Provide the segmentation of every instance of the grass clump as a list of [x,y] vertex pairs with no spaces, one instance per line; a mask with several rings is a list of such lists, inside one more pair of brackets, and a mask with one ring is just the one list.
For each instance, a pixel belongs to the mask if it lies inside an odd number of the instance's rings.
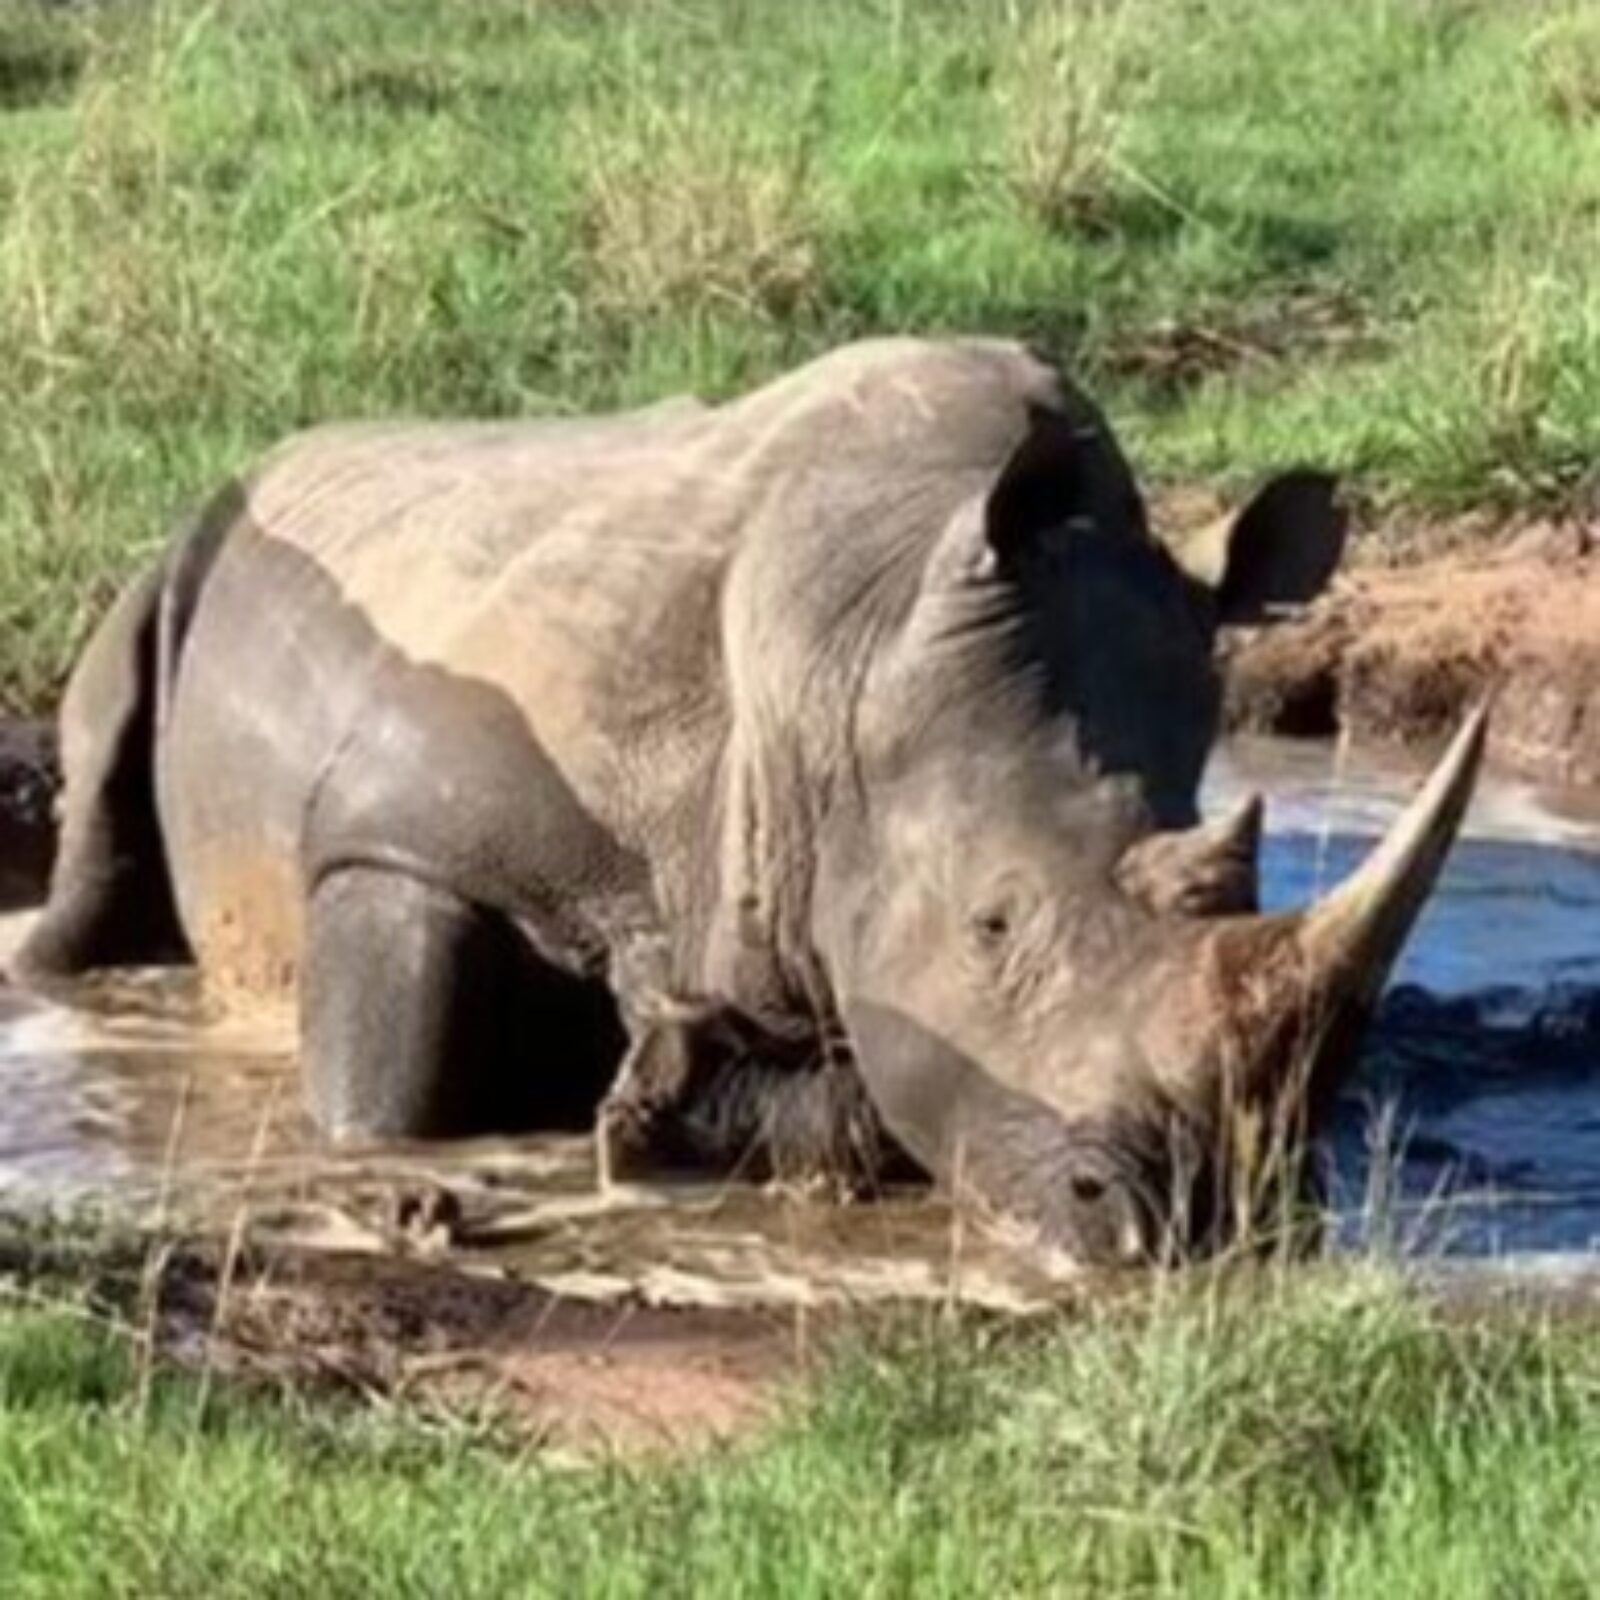
[[1579,125],[1600,119],[1600,12],[1583,0],[1565,0],[1539,21],[1528,44],[1531,65],[1546,104],[1558,116]]
[[1577,263],[1600,252],[1600,224],[1557,224],[1540,249],[1505,248],[1495,251],[1462,294],[1461,304],[1434,317],[1441,353],[1428,375],[1426,410],[1414,402],[1410,420],[1417,436],[1417,477],[1441,503],[1562,506],[1593,501],[1600,486],[1600,460],[1592,409],[1595,384],[1600,384],[1600,278],[1580,273]]
[[595,312],[607,319],[686,315],[720,308],[751,317],[781,319],[803,313],[820,300],[819,200],[803,140],[752,132],[704,103],[665,105],[643,97],[617,121],[593,111],[578,119],[573,134],[581,195],[578,231],[585,258],[586,288]]
[[0,5],[0,114],[67,100],[82,68],[85,54],[80,38],[39,0],[4,0]]
[[83,1323],[33,1311],[0,1319],[0,1550],[11,1593],[610,1595],[1172,1594],[1475,1595],[1584,1593],[1600,1549],[1591,1491],[1600,1460],[1600,1350],[1589,1329],[1524,1317],[1450,1318],[1403,1293],[1390,1279],[1345,1271],[1216,1288],[1193,1283],[1025,1330],[936,1318],[857,1338],[774,1429],[709,1456],[559,1469],[489,1433],[425,1431],[404,1417],[219,1391],[201,1416],[187,1379],[163,1379],[141,1400],[133,1359]]
[[1008,159],[1005,176],[1024,210],[1049,229],[1066,227],[1102,214],[1125,179],[1124,151],[1129,125],[1141,97],[1152,92],[1152,72],[1141,51],[1158,21],[1143,0],[1046,0],[1017,10],[1015,24],[1000,51],[995,87]]

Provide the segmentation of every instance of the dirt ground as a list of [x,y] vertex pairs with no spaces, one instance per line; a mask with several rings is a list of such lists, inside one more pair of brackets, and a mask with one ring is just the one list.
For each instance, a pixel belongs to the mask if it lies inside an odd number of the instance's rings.
[[787,1387],[805,1371],[815,1335],[804,1317],[761,1310],[653,1306],[573,1300],[512,1278],[476,1276],[450,1266],[395,1257],[297,1253],[246,1261],[219,1304],[217,1275],[200,1268],[162,1311],[164,1348],[240,1376],[351,1389],[364,1398],[501,1423],[547,1447],[575,1454],[681,1452],[724,1442],[772,1418]]
[[[0,1300],[77,1305],[123,1331],[160,1366],[309,1398],[369,1405],[445,1426],[492,1430],[509,1444],[572,1463],[690,1455],[736,1442],[772,1424],[840,1344],[908,1311],[907,1306],[652,1305],[635,1296],[585,1300],[446,1254],[423,1258],[403,1250],[345,1252],[220,1238],[51,1241],[29,1225],[0,1220]],[[1600,1312],[1600,1279],[1578,1261],[1514,1271],[1515,1263],[1445,1260],[1411,1266],[1411,1285],[1448,1315],[1471,1319],[1526,1312],[1593,1325]],[[1134,1274],[1094,1285],[1048,1309],[1002,1316],[1011,1327],[1074,1318],[1089,1299],[1142,1295],[1153,1280]],[[1249,1265],[1192,1269],[1192,1283],[1251,1288]],[[1001,1318],[980,1308],[922,1305],[923,1317]]]
[[1394,567],[1359,562],[1300,617],[1264,629],[1241,631],[1227,642],[1227,724],[1231,730],[1310,738],[1346,733],[1358,741],[1428,746],[1439,742],[1483,693],[1494,694],[1489,759],[1501,769],[1545,785],[1600,785],[1600,527],[1571,523],[1526,525],[1470,545],[1459,541]]
[[728,1441],[774,1418],[791,1387],[811,1368],[837,1319],[789,1308],[651,1306],[634,1299],[598,1301],[563,1296],[508,1275],[464,1269],[460,1262],[384,1254],[244,1246],[225,1239],[86,1246],[86,1260],[22,1233],[0,1240],[0,1300],[81,1304],[152,1352],[158,1365],[211,1374],[226,1381],[391,1408],[457,1425],[489,1426],[517,1440],[578,1459],[690,1452]]

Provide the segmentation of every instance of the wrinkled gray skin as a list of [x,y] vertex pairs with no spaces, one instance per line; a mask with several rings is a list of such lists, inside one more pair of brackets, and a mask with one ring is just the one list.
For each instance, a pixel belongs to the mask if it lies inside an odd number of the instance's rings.
[[1204,584],[1158,542],[1104,418],[1045,366],[1009,343],[903,341],[850,346],[724,407],[684,403],[592,422],[331,427],[294,439],[222,495],[106,619],[77,670],[62,714],[67,793],[59,868],[22,968],[40,978],[111,964],[195,958],[220,986],[298,993],[308,1094],[335,1136],[445,1134],[505,1122],[572,1123],[601,1110],[605,1151],[617,1167],[681,1160],[877,1174],[904,1157],[1088,1261],[1143,1256],[1174,1223],[1174,1148],[1202,1149],[1218,1117],[1217,916],[1254,910],[1248,845],[1187,833],[1218,709],[1211,649],[1218,621],[1309,594],[1338,556],[1329,485],[1306,473],[1268,489]]

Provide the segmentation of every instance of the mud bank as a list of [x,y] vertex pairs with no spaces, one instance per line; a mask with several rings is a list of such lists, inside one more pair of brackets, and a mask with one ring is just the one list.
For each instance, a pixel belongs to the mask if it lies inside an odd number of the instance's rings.
[[[655,1305],[637,1295],[597,1301],[565,1296],[509,1272],[486,1271],[448,1252],[430,1259],[393,1251],[376,1254],[177,1234],[105,1236],[0,1218],[0,1304],[68,1307],[134,1342],[141,1363],[312,1400],[342,1401],[449,1427],[464,1426],[569,1462],[689,1456],[737,1441],[776,1422],[850,1348],[908,1326],[906,1306],[840,1305],[821,1307]],[[1565,1258],[1459,1270],[1434,1261],[1394,1275],[1395,1289],[1421,1298],[1434,1314],[1460,1323],[1565,1321],[1589,1329],[1600,1314],[1600,1281]],[[922,1326],[983,1328],[990,1338],[1092,1325],[1114,1306],[1136,1315],[1175,1303],[1173,1282],[1131,1274],[1018,1320],[974,1307],[924,1306]],[[1284,1290],[1281,1268],[1237,1265],[1190,1274],[1182,1303],[1216,1305],[1260,1295],[1268,1305]]]
[[1301,616],[1266,629],[1241,630],[1227,643],[1227,729],[1313,739],[1344,732],[1359,741],[1428,746],[1442,739],[1471,703],[1488,690],[1496,695],[1489,759],[1503,770],[1545,784],[1600,785],[1600,540],[1591,524],[1528,527],[1389,567],[1361,563]]

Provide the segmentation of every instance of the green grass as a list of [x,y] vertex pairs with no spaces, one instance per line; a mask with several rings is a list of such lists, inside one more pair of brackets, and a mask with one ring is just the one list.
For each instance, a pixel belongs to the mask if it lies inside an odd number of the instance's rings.
[[1600,1563],[1600,1344],[1590,1329],[1511,1319],[1448,1322],[1379,1278],[1346,1271],[1223,1295],[1186,1290],[1022,1333],[934,1319],[859,1342],[774,1431],[693,1461],[558,1467],[485,1434],[429,1431],[408,1418],[214,1391],[201,1418],[193,1380],[161,1379],[141,1402],[135,1362],[90,1323],[40,1311],[0,1317],[0,1563],[9,1596],[508,1595],[686,1596],[1261,1595],[1494,1597],[1588,1595]]
[[1147,471],[1231,485],[1296,457],[1353,471],[1373,498],[1429,509],[1566,505],[1596,494],[1600,409],[1600,21],[1588,0],[1498,6],[1451,0],[767,0],[338,0],[148,0],[73,8],[0,0],[0,704],[44,703],[110,591],[161,540],[178,510],[287,429],[340,414],[537,412],[619,405],[686,389],[723,395],[841,339],[886,330],[1015,332],[1055,348],[1108,402]]

